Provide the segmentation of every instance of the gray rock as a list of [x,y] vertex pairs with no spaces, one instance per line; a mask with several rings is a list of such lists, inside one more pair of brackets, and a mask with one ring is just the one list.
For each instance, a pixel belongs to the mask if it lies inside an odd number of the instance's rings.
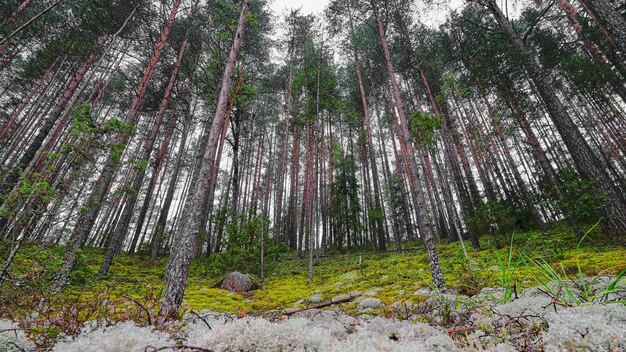
[[342,282],[337,282],[332,285],[334,286],[339,286],[337,287],[342,286],[345,284]]
[[414,293],[415,296],[429,297],[432,295],[432,291],[431,289],[427,287],[423,287]]
[[369,297],[374,296],[378,293],[374,290],[369,290],[365,292],[362,295],[366,297]]
[[221,288],[227,290],[234,292],[248,292],[255,289],[256,285],[248,275],[237,272],[228,273],[222,282]]
[[391,306],[394,310],[401,311],[411,310],[414,306],[413,303],[409,302],[405,302],[395,301]]
[[320,294],[315,294],[309,297],[309,302],[312,303],[319,303],[323,301],[323,300]]
[[346,281],[353,281],[357,279],[359,275],[355,273],[351,272],[347,272],[349,273],[345,273],[343,276]]
[[382,302],[378,299],[374,298],[363,298],[365,299],[361,300],[358,306],[358,310],[360,311],[364,311],[379,308],[383,306]]

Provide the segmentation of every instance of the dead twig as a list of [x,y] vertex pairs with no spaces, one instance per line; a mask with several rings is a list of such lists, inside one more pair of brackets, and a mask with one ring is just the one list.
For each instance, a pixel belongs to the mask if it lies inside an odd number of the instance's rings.
[[213,350],[195,346],[183,345],[179,345],[175,346],[171,346],[156,348],[151,346],[147,346],[144,350],[144,352],[153,352],[171,350],[185,350],[192,351],[209,352],[213,352]]
[[474,326],[464,326],[460,327],[457,327],[448,329],[447,332],[447,333],[451,335],[455,333],[466,332],[472,332],[476,330],[476,327]]
[[212,328],[205,319],[193,310],[192,310],[189,312],[198,318],[198,319],[202,320],[209,329],[213,329]]
[[153,325],[152,322],[150,311],[137,300],[127,295],[122,296],[130,300],[137,305],[146,313],[148,322],[148,325],[152,326]]
[[349,302],[358,297],[360,295],[350,294],[345,296],[336,297],[330,300],[323,302],[306,306],[301,308],[293,308],[284,310],[282,313],[283,316],[290,316],[297,313],[307,310],[314,309],[318,309],[335,305]]

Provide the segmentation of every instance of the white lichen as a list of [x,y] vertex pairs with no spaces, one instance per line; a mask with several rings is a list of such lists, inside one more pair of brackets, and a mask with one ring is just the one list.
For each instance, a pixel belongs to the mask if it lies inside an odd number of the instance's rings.
[[4,320],[0,320],[0,352],[6,352],[29,351],[34,350],[35,346],[32,341],[29,340],[23,330],[21,330],[17,324],[13,322]]
[[57,352],[70,352],[103,351],[101,352],[115,351],[142,352],[147,350],[170,346],[174,346],[175,342],[171,340],[167,334],[156,331],[150,327],[141,327],[129,322],[125,322],[109,327],[101,328],[88,333],[82,334],[75,338],[62,341],[58,343],[53,350]]

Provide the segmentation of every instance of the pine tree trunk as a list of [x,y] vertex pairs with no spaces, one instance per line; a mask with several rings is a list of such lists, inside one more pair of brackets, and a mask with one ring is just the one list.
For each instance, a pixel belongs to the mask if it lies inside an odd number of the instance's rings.
[[[613,182],[600,161],[593,152],[559,100],[558,95],[547,80],[549,76],[542,69],[536,59],[515,32],[511,24],[502,12],[494,0],[481,0],[491,12],[502,29],[511,45],[521,54],[525,64],[525,68],[536,89],[543,101],[554,124],[574,161],[578,173],[584,178],[590,180],[595,180],[595,188],[598,193],[605,195],[605,203],[603,209],[608,218],[607,223],[609,230],[614,233],[626,233],[626,202],[620,190]],[[594,4],[596,11],[600,11],[603,21],[610,22],[617,40],[624,39],[618,31],[620,29],[609,14],[608,3],[603,0],[597,0]],[[623,34],[626,35],[626,27]]]
[[418,222],[421,236],[429,256],[429,262],[434,284],[440,291],[445,291],[445,284],[443,274],[441,269],[429,219],[426,213],[426,206],[423,191],[418,190],[417,174],[418,170],[410,141],[410,136],[402,102],[396,79],[392,61],[383,27],[382,21],[380,16],[376,10],[376,4],[372,0],[372,6],[374,9],[378,27],[378,30],[386,61],[388,74],[392,84],[394,98],[397,109],[404,141],[407,153],[406,165],[410,171],[409,182],[412,192],[414,198],[418,207]]
[[626,62],[626,20],[619,12],[614,9],[612,4],[607,0],[579,0],[588,10],[592,14],[594,18],[605,33],[609,42],[617,48],[621,52],[619,56],[622,62]]
[[191,187],[182,216],[183,225],[179,232],[175,234],[166,273],[167,283],[159,314],[160,319],[169,319],[174,317],[180,309],[193,253],[196,232],[200,230],[198,220],[202,206],[202,202],[209,188],[210,168],[215,155],[219,138],[225,122],[227,105],[232,81],[232,77],[243,38],[246,17],[251,0],[244,0],[242,6],[240,17],[233,44],[230,51],[224,73],[214,119],[213,119],[206,149],[202,158],[202,165],[196,182]]

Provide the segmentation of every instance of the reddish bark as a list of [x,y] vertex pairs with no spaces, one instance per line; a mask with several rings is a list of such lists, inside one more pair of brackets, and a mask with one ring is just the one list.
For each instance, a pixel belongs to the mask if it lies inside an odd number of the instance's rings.
[[426,212],[425,200],[423,197],[423,192],[418,191],[417,182],[417,165],[414,156],[406,116],[402,102],[388,45],[380,15],[376,12],[376,3],[372,0],[372,5],[376,17],[378,30],[387,66],[388,73],[392,86],[392,91],[400,122],[401,132],[404,139],[404,143],[407,154],[405,161],[412,174],[409,176],[411,191],[418,207],[418,222],[421,236],[429,256],[429,262],[433,279],[433,284],[440,290],[445,291],[445,284],[443,274],[440,265],[433,237],[431,225]]
[[[69,284],[70,275],[75,265],[77,258],[76,250],[81,247],[85,243],[90,232],[94,225],[102,205],[118,168],[118,165],[114,161],[113,155],[116,151],[111,150],[109,157],[106,164],[84,206],[86,211],[82,212],[74,228],[73,240],[68,246],[66,253],[65,260],[53,285],[56,290],[60,290]],[[156,65],[167,40],[172,25],[176,16],[181,0],[175,0],[174,4],[144,74],[132,102],[126,119],[126,123],[134,127],[137,122],[137,114],[142,102],[149,82],[153,75]],[[126,144],[130,138],[130,133],[121,133],[116,139],[115,143],[122,146]]]
[[50,67],[46,71],[29,93],[23,100],[16,110],[9,116],[6,123],[2,129],[0,133],[0,143],[4,142],[4,137],[7,132],[10,132],[12,126],[15,122],[15,120],[21,113],[30,102],[34,96],[38,93],[44,83],[53,70],[61,60],[61,57],[58,57]]
[[225,69],[215,114],[208,139],[207,148],[204,153],[198,178],[190,190],[182,217],[183,225],[174,238],[166,276],[168,280],[159,315],[161,319],[168,319],[173,317],[180,308],[186,284],[190,264],[192,258],[196,232],[199,231],[199,213],[202,207],[202,202],[209,188],[211,166],[215,158],[218,141],[225,122],[228,97],[231,88],[232,78],[243,37],[247,13],[251,0],[244,0],[233,44],[229,54]]

